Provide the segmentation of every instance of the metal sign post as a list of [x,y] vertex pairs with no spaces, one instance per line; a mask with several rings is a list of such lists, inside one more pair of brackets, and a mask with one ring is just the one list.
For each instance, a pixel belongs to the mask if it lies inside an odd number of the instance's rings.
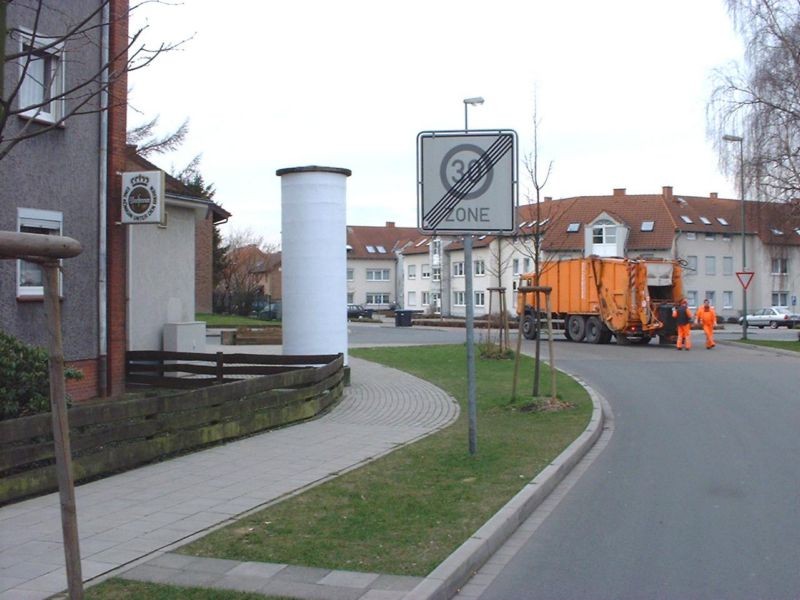
[[418,228],[424,233],[434,235],[441,234],[463,234],[465,289],[465,326],[466,330],[469,431],[469,454],[477,453],[477,431],[476,384],[474,350],[473,234],[510,233],[514,231],[518,193],[517,156],[517,136],[513,130],[468,130],[465,107],[465,131],[420,132],[417,139]]

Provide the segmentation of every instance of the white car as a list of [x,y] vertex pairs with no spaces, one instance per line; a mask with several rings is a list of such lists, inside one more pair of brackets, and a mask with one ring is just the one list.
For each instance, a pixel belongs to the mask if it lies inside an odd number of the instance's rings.
[[[796,325],[800,323],[800,315],[792,313],[787,307],[774,306],[767,308],[761,309],[747,315],[747,321],[748,327],[754,326],[760,328],[767,326],[774,329],[780,326],[784,326],[791,329]],[[742,324],[742,318],[740,318],[738,323]]]

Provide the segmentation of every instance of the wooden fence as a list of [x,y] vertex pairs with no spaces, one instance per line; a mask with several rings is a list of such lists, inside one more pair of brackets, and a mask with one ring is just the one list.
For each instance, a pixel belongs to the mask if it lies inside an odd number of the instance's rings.
[[[344,383],[343,355],[311,356],[225,355],[221,361],[217,355],[186,353],[137,353],[129,353],[128,367],[131,378],[140,384],[197,388],[177,391],[147,390],[138,397],[69,408],[69,417],[75,480],[85,481],[174,455],[313,417],[330,407],[341,397]],[[0,422],[0,505],[57,489],[51,421],[49,412],[28,417]],[[177,373],[189,374],[180,378]]]

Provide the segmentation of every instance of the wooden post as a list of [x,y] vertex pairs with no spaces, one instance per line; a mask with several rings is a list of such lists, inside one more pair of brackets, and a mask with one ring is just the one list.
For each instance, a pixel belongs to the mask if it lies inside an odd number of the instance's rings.
[[550,360],[551,380],[551,399],[556,400],[556,374],[554,362],[554,354],[552,326],[551,301],[551,289],[549,288],[545,291],[546,297],[547,324],[548,328],[548,348]]
[[216,379],[217,383],[222,383],[224,378],[224,356],[223,352],[216,352]]
[[59,268],[58,261],[52,260],[41,263],[44,275],[44,302],[47,321],[49,360],[49,378],[51,402],[52,425],[61,511],[62,528],[69,595],[71,600],[81,600],[83,596],[81,565],[72,465],[68,420],[65,397],[64,362],[62,346],[61,321],[58,278]]

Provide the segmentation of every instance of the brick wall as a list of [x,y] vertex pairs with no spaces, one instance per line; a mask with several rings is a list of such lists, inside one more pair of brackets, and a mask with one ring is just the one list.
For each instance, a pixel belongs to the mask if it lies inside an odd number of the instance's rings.
[[127,75],[126,71],[127,57],[129,0],[110,0],[110,56],[119,58],[112,62],[111,76],[114,80],[111,85],[109,102],[108,215],[108,284],[107,313],[108,320],[107,371],[107,394],[114,396],[125,391],[125,352],[127,348],[126,327],[127,248],[125,227],[117,224],[121,219],[121,178],[119,173],[125,170],[127,93]]
[[74,402],[78,402],[96,397],[99,384],[98,379],[98,361],[93,359],[78,361],[70,361],[65,363],[65,367],[70,367],[78,369],[83,372],[83,379],[76,381],[67,379],[66,383],[66,391]]
[[195,223],[195,310],[199,313],[212,313],[213,273],[213,216],[210,211],[203,221]]

